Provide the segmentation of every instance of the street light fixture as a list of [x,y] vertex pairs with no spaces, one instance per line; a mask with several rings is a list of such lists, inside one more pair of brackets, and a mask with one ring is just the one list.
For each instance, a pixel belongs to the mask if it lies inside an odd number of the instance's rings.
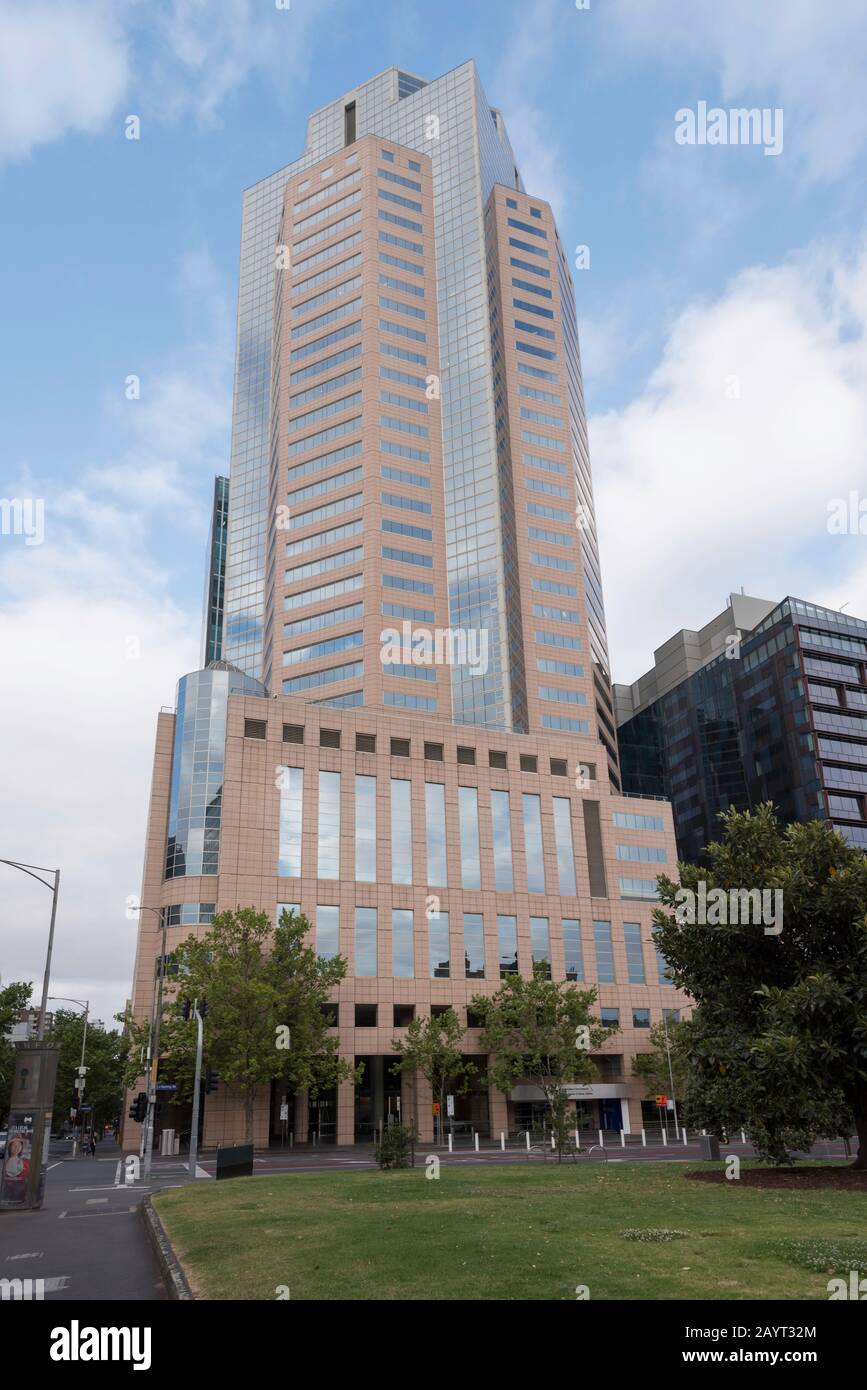
[[[23,872],[34,878],[53,893],[52,905],[40,1015],[38,1025],[37,1038],[40,1042],[44,1040],[45,1020],[47,1008],[51,961],[55,927],[60,875],[60,869],[50,869],[7,859],[0,859],[0,862]],[[40,877],[41,874],[53,875],[54,883],[50,883],[47,879]]]

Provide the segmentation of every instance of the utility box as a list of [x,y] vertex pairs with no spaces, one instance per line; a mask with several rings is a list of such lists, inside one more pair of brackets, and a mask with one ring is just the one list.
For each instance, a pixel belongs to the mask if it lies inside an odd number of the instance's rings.
[[718,1136],[712,1135],[702,1135],[700,1138],[700,1156],[702,1160],[720,1160],[720,1149]]
[[253,1144],[244,1144],[219,1148],[217,1152],[216,1175],[216,1180],[253,1175]]

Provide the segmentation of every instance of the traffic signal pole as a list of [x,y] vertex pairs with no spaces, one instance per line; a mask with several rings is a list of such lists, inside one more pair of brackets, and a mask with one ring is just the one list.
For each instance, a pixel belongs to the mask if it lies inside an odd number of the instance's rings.
[[203,1021],[196,1002],[194,1009],[195,1016],[197,1023],[197,1044],[190,1145],[189,1160],[189,1177],[194,1180],[196,1176],[198,1140],[201,1077],[203,1049]]

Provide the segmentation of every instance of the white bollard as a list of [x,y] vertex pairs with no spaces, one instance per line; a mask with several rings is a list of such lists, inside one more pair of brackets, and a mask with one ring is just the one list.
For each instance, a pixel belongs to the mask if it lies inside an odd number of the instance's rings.
[[529,1152],[531,1145],[530,1137],[530,1133],[528,1129],[526,1132],[526,1147]]
[[687,1135],[687,1131],[684,1126],[682,1129],[682,1136],[683,1144],[686,1146],[688,1142]]
[[604,1147],[604,1137],[603,1130],[599,1129],[598,1133],[599,1141],[600,1146]]
[[706,1131],[705,1129],[702,1129],[701,1132],[702,1137],[705,1137],[707,1132]]
[[290,1131],[290,1149],[294,1147],[294,1131]]
[[448,1137],[448,1150],[450,1154],[453,1152],[453,1136],[451,1132],[449,1132]]
[[505,1136],[503,1132],[500,1132],[500,1143],[501,1151],[505,1151]]
[[621,1147],[624,1148],[626,1147],[625,1132],[622,1128],[620,1131]]
[[662,1142],[664,1146],[667,1146],[667,1132],[663,1127],[662,1132]]
[[580,1146],[580,1132],[576,1127],[575,1132],[575,1143],[576,1151]]
[[475,1145],[475,1151],[479,1153],[479,1135],[476,1131],[474,1135]]
[[643,1126],[641,1130],[642,1146],[646,1148],[646,1132]]
[[552,1131],[551,1138],[551,1146],[552,1152],[555,1148],[555,1137]]
[[743,1129],[740,1131],[741,1135],[741,1139],[742,1145],[746,1143],[745,1133]]

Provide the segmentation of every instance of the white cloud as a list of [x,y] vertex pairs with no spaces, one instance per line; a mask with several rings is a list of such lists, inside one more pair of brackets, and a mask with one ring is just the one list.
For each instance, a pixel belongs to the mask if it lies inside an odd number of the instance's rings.
[[867,568],[861,558],[863,538],[828,535],[828,500],[867,485],[867,243],[851,258],[833,246],[814,246],[779,267],[755,267],[739,274],[716,301],[692,303],[673,323],[662,358],[642,392],[628,407],[591,419],[590,437],[615,679],[630,682],[651,665],[653,649],[682,627],[699,627],[723,608],[727,594],[743,585],[748,593],[775,600],[789,593],[831,604],[848,599],[853,614],[867,616]]
[[608,72],[629,49],[657,64],[695,67],[709,62],[719,70],[719,93],[707,93],[707,98],[763,106],[782,106],[785,113],[785,147],[799,169],[815,179],[839,177],[867,142],[867,106],[863,99],[865,63],[867,59],[867,10],[861,0],[834,0],[834,4],[818,4],[813,0],[730,0],[723,4],[696,4],[694,0],[614,0],[598,12],[607,35],[619,42],[599,45],[601,54],[608,53]]
[[[211,329],[206,342],[191,347],[159,373],[142,372],[142,401],[125,403],[115,414],[120,436],[116,459],[92,464],[80,477],[53,484],[31,476],[25,467],[0,482],[0,496],[45,498],[45,543],[27,547],[22,537],[0,535],[0,727],[5,731],[0,842],[2,856],[62,869],[53,990],[59,994],[90,999],[106,1022],[122,1007],[129,989],[137,927],[123,913],[126,896],[139,893],[156,715],[161,706],[172,705],[177,677],[199,665],[199,578],[205,567],[206,504],[214,472],[226,469],[231,336],[223,331],[227,314],[205,257],[185,266],[179,288],[194,295],[197,317]],[[50,897],[25,876],[0,865],[0,957],[4,977],[40,980]],[[178,576],[159,558],[169,522],[188,529],[174,533],[194,553],[195,587],[191,608],[182,608],[168,593]]]
[[127,41],[110,6],[97,0],[56,0],[52,3],[36,3],[32,0],[0,0],[0,156],[26,157],[34,147],[73,132],[98,132],[114,111],[129,81],[129,58]]

